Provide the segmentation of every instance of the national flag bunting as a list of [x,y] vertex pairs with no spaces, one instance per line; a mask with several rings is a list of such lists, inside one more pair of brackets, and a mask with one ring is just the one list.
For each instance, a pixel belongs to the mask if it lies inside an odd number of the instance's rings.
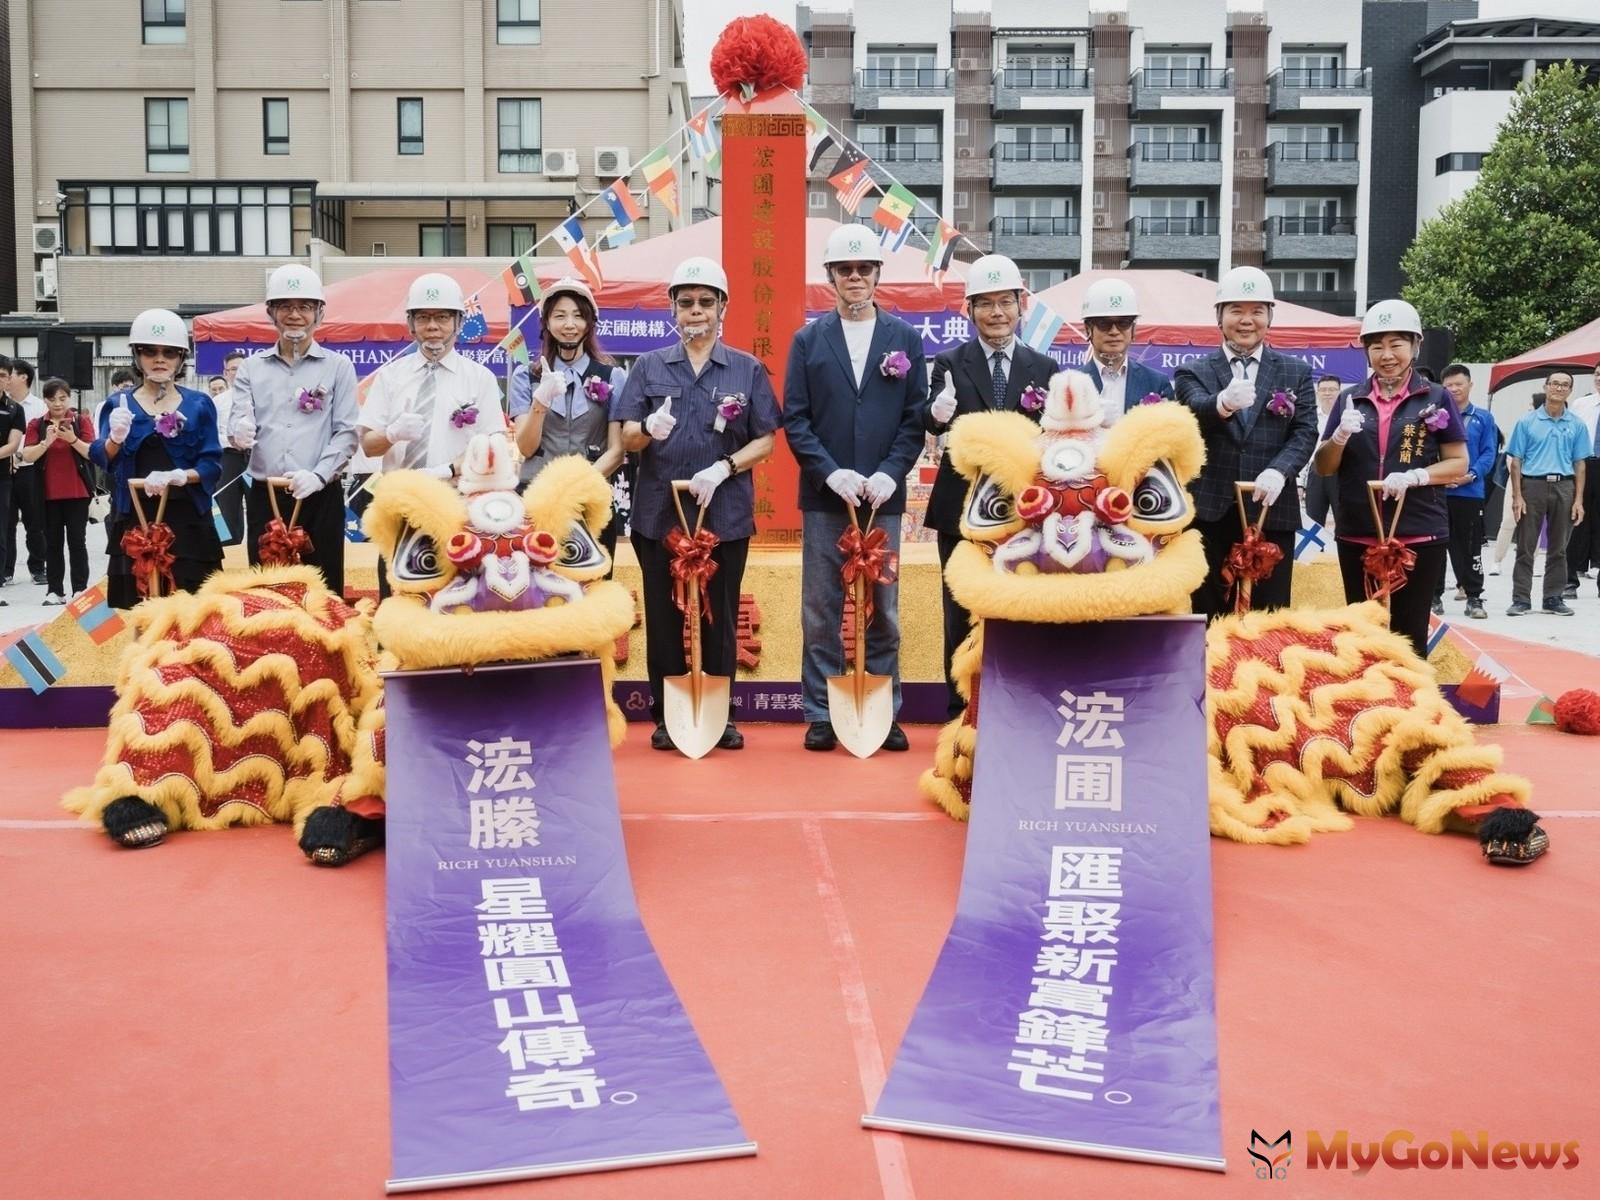
[[1430,658],[1450,628],[1449,624],[1434,616],[1429,617],[1429,632],[1425,647],[1426,651],[1425,658]]
[[639,164],[649,188],[673,218],[678,218],[680,210],[675,166],[664,147],[649,156]]
[[838,144],[831,135],[824,133],[812,148],[808,162],[808,174],[815,173],[832,150],[838,149]]
[[501,277],[505,284],[508,301],[512,308],[533,305],[542,295],[542,290],[535,275],[530,252],[521,256],[504,270]]
[[[1554,701],[1547,695],[1541,695],[1535,703],[1526,720],[1527,724],[1533,725],[1542,724],[1555,725]],[[1458,688],[1458,695],[1462,694],[1461,688]]]
[[97,585],[84,590],[67,605],[67,609],[82,629],[96,645],[104,644],[125,628],[125,621],[108,605],[105,593]]
[[1319,552],[1325,549],[1327,544],[1323,525],[1303,514],[1301,527],[1293,558],[1297,562],[1307,555]]
[[613,215],[615,225],[625,228],[641,218],[643,214],[628,187],[626,179],[619,179],[607,188],[602,194]]
[[59,659],[45,643],[36,630],[24,635],[5,650],[5,656],[30,689],[36,694],[42,693],[66,674],[66,669]]
[[903,225],[908,224],[917,205],[917,198],[899,183],[894,183],[880,199],[872,219],[882,227],[892,231],[899,231]]
[[925,270],[931,280],[937,285],[943,284],[944,273],[948,271],[959,233],[958,229],[941,219],[933,235],[930,239],[927,253],[924,258]]
[[345,540],[352,543],[362,543],[368,540],[362,528],[362,516],[352,506],[347,504],[345,508],[345,523],[344,532]]
[[846,146],[829,173],[828,180],[836,189],[836,196],[841,206],[852,215],[856,213],[864,196],[874,185],[868,170],[870,164],[864,153],[854,146]]
[[580,217],[575,215],[555,227],[551,234],[577,270],[584,278],[593,292],[598,296],[603,286],[597,255],[585,244],[585,236]]
[[686,126],[691,152],[704,162],[709,170],[715,172],[720,168],[720,131],[711,118],[710,105],[689,119]]
[[904,247],[914,227],[913,223],[908,220],[900,223],[899,228],[881,227],[879,231],[879,241],[882,248],[886,251],[898,251]]
[[629,244],[635,239],[636,231],[633,224],[620,225],[613,220],[606,228],[601,235],[611,249],[615,249]]
[[1047,352],[1065,323],[1064,319],[1043,303],[1035,296],[1030,305],[1019,336],[1022,341],[1031,348],[1042,353]]
[[466,300],[464,317],[458,338],[458,342],[474,342],[486,336],[488,329],[487,319],[475,295]]
[[530,353],[524,336],[520,328],[512,328],[501,342],[497,345],[497,349],[502,351],[517,363],[527,366],[530,362]]
[[210,514],[213,520],[214,528],[219,539],[225,543],[229,542],[233,536],[225,516],[222,511],[220,504],[213,500]]

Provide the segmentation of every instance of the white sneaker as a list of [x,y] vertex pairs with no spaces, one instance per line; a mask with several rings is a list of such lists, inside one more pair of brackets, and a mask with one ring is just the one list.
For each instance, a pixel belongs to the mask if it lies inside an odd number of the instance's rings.
[[43,606],[64,606],[67,602],[64,596],[58,593],[48,593],[42,602]]

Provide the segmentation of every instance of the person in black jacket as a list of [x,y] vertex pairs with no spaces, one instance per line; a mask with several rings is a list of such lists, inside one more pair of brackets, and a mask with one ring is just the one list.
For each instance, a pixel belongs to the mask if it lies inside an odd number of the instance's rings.
[[[930,389],[932,399],[924,413],[923,428],[941,437],[962,414],[995,410],[1020,411],[1037,422],[1042,411],[1042,398],[1052,375],[1060,369],[1055,360],[1022,344],[1015,336],[1026,304],[1026,292],[1014,261],[1000,254],[980,257],[968,271],[966,290],[968,316],[978,333],[972,340],[939,354],[934,361]],[[961,539],[960,524],[967,486],[944,454],[927,504],[924,526],[936,532],[941,571]],[[944,653],[949,716],[958,716],[965,706],[950,675],[952,655],[971,630],[970,613],[942,588]],[[1039,403],[1034,406],[1032,392],[1024,403],[1024,391],[1037,388]]]

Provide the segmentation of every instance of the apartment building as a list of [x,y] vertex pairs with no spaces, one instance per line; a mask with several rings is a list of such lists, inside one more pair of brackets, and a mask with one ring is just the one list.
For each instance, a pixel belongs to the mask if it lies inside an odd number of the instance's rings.
[[[617,0],[604,6],[564,0],[2,0],[8,20],[15,254],[20,311],[50,311],[87,331],[112,326],[157,300],[191,313],[257,300],[267,271],[285,261],[303,261],[335,280],[406,260],[467,257],[502,266],[679,129],[689,110],[682,63],[683,0]],[[663,232],[671,225],[664,207],[650,203],[647,231]],[[592,229],[603,229],[610,213],[597,204]]]

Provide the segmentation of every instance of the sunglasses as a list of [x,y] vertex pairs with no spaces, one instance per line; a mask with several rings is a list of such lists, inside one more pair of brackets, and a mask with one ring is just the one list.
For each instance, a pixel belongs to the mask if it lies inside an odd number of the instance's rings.
[[1091,318],[1086,322],[1090,327],[1110,332],[1128,332],[1134,327],[1135,318]]
[[185,356],[183,351],[173,347],[157,346],[142,346],[138,348],[140,354],[148,357],[160,359],[181,359]]
[[681,296],[674,301],[676,309],[684,311],[699,309],[714,310],[720,302],[716,297],[699,297]]
[[855,277],[868,278],[877,270],[877,264],[866,262],[859,262],[855,263],[832,263],[832,269],[839,275],[845,277]]

